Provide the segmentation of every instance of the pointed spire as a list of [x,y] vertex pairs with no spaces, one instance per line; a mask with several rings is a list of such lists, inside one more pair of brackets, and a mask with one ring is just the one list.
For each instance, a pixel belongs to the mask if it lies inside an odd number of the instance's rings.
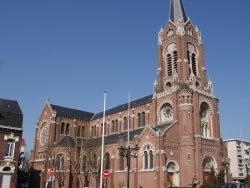
[[188,19],[186,15],[186,13],[183,5],[182,0],[170,0],[170,20],[174,23],[176,23],[182,21],[185,23]]

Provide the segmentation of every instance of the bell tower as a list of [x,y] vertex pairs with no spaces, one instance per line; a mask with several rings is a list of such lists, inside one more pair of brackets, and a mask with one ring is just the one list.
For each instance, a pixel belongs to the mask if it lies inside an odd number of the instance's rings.
[[158,91],[161,92],[167,89],[180,84],[184,83],[189,85],[193,87],[198,87],[198,88],[207,86],[206,72],[205,65],[203,57],[203,46],[201,38],[201,33],[197,27],[194,27],[190,20],[186,15],[185,9],[181,0],[170,0],[170,13],[169,20],[164,28],[161,28],[158,34],[158,71],[157,69],[158,76],[157,81],[158,87]]
[[[159,30],[158,37],[158,62],[157,77],[154,83],[154,92],[155,118],[155,124],[161,124],[172,122],[175,124],[175,138],[178,138],[179,147],[178,158],[171,160],[176,160],[181,168],[179,172],[181,174],[180,185],[187,186],[194,177],[202,182],[204,175],[208,170],[204,166],[219,166],[219,158],[221,149],[220,136],[218,101],[215,97],[213,91],[213,82],[207,80],[207,74],[204,59],[203,45],[200,30],[192,24],[191,20],[187,16],[182,0],[170,0],[170,10],[169,19],[166,25]],[[170,137],[174,134],[166,134],[166,137]],[[166,141],[166,148],[171,148]],[[211,145],[205,145],[208,143],[214,143]],[[167,150],[165,152],[167,153],[172,152]],[[209,160],[211,164],[207,164]]]

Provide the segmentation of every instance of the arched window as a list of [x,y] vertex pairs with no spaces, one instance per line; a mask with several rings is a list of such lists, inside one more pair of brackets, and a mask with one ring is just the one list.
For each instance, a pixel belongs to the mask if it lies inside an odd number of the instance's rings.
[[99,127],[96,126],[96,137],[100,136],[99,135]]
[[209,118],[209,111],[210,107],[209,106],[206,102],[202,102],[200,106],[200,118],[201,120],[200,125],[201,133],[202,137],[207,138],[209,138],[210,137],[212,133],[210,134]]
[[[103,134],[103,124],[101,124],[100,136],[101,135]],[[104,129],[104,133],[105,135],[105,131]],[[105,127],[104,126],[104,128],[105,128]]]
[[124,122],[123,126],[123,130],[126,131],[128,128],[128,124],[127,117],[124,117],[124,119],[123,124]]
[[94,132],[93,133],[94,135],[92,136],[96,137],[97,135],[96,124],[94,127]]
[[105,122],[104,127],[104,134],[107,135],[107,124]]
[[145,126],[145,112],[141,112],[143,113],[138,113],[137,116],[137,126],[138,128],[141,127]]
[[110,168],[110,154],[108,153],[105,154],[104,163],[104,168],[109,170]]
[[143,128],[146,124],[146,121],[145,112],[142,112],[141,115],[141,125]]
[[149,160],[150,158],[149,164],[149,168],[152,169],[153,167],[153,153],[151,149],[149,152]]
[[167,54],[167,76],[171,76],[172,74],[172,59],[170,54]]
[[144,169],[148,169],[148,155],[147,151],[144,151]]
[[86,172],[86,159],[87,159],[85,155],[84,155],[82,159],[82,172]]
[[91,137],[94,137],[94,126],[92,126],[91,129]]
[[115,132],[118,132],[118,120],[116,118],[115,123]]
[[60,156],[59,154],[56,158],[56,169],[59,170],[64,170],[64,156],[60,154]]
[[111,125],[111,133],[114,133],[115,131],[115,122],[116,121],[112,120]]
[[153,149],[151,145],[149,144],[145,145],[143,148],[144,152],[143,153],[143,157],[144,169],[153,169],[153,160],[154,156],[153,153]]
[[[192,72],[196,77],[197,75],[197,69],[196,54],[193,52],[188,50],[187,53],[187,55],[189,63],[189,74],[191,74],[191,70]],[[190,48],[192,48],[191,46]]]
[[167,54],[166,58],[166,62],[167,72],[166,71],[167,76],[171,76],[175,73],[173,72],[178,72],[177,61],[178,61],[178,57],[176,49],[175,51],[172,51],[175,45],[172,43],[171,43],[168,48],[169,48],[169,52],[171,52]]
[[197,76],[197,71],[196,58],[196,54],[193,53],[192,56],[192,60],[191,58],[192,62],[192,69],[195,76]]
[[69,130],[70,124],[68,123],[67,122],[66,127],[65,135],[69,135]]
[[178,72],[177,65],[178,58],[177,55],[177,51],[174,51],[173,54],[173,63],[174,71]]
[[60,134],[64,134],[65,132],[65,123],[63,121],[61,124],[60,130]]
[[124,170],[124,157],[119,154],[119,170]]
[[83,126],[82,129],[82,137],[85,137],[85,126]]
[[137,127],[141,127],[141,114],[139,112],[137,115]]
[[81,137],[81,127],[79,125],[77,128],[77,137]]

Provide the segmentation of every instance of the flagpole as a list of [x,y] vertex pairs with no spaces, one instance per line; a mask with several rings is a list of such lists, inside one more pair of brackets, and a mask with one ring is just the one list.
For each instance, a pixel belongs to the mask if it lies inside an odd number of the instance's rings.
[[[130,131],[130,93],[129,91],[128,106],[128,116],[127,121],[128,119],[127,123],[128,121],[127,125],[129,126],[127,126],[128,130],[127,135],[127,148],[129,153],[131,151],[129,151],[130,145],[130,133],[129,135]],[[130,160],[129,156],[127,156],[127,167],[126,182],[126,187],[128,188],[129,186],[129,174],[130,168],[129,170],[130,166]],[[131,154],[127,154],[129,155]]]
[[129,132],[130,134],[130,93],[129,91],[128,105],[128,125],[127,129],[128,127],[127,140],[127,144],[129,147],[129,141],[130,137]]
[[105,113],[106,97],[106,90],[104,93],[104,102],[103,115],[103,119],[102,134],[102,141],[101,156],[101,163],[100,178],[100,188],[102,188],[103,182],[103,161],[104,145],[104,136],[105,120]]

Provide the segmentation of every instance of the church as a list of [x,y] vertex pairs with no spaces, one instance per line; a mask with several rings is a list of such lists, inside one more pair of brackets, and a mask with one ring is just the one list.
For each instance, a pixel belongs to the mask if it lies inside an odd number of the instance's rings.
[[[136,188],[140,187],[147,188],[164,188],[168,186],[187,187],[192,183],[200,186],[206,179],[212,167],[217,172],[223,168],[223,161],[227,156],[225,145],[221,137],[218,104],[218,100],[213,93],[213,83],[208,78],[204,58],[203,44],[200,30],[195,26],[187,16],[182,0],[170,0],[169,21],[168,19],[165,26],[158,31],[158,43],[157,78],[153,81],[153,93],[137,99],[100,112],[91,112],[53,104],[47,99],[37,122],[35,133],[34,147],[30,161],[31,173],[30,187],[41,187],[45,185],[52,185],[52,187],[99,187],[101,182],[109,188],[129,187]],[[107,176],[102,179],[102,170],[108,171]],[[103,137],[104,147],[101,145]]]

